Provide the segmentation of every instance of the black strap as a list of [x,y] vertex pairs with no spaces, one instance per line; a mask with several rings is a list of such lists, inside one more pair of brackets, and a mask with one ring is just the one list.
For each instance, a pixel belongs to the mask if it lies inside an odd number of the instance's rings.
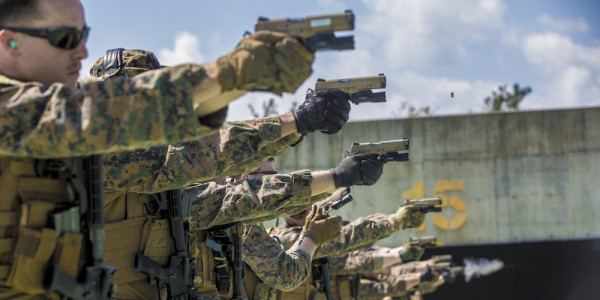
[[123,60],[123,55],[124,48],[116,48],[114,49],[107,50],[104,59],[103,67],[105,71],[104,77],[109,77],[114,75],[119,72],[124,65]]

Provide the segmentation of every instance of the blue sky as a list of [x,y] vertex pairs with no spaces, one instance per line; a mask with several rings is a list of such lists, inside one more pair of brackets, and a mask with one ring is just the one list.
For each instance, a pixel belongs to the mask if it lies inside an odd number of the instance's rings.
[[507,0],[320,0],[286,1],[259,0],[251,1],[199,1],[83,0],[87,21],[92,30],[88,44],[89,58],[84,61],[82,75],[109,48],[144,49],[153,51],[165,66],[188,62],[202,63],[212,61],[232,50],[246,31],[252,31],[257,17],[281,18],[342,12],[351,8],[356,16],[355,51],[317,52],[313,74],[294,95],[286,95],[282,98],[264,93],[250,93],[230,105],[229,120],[252,119],[247,106],[251,102],[259,109],[263,100],[276,97],[280,112],[287,110],[293,101],[301,102],[307,89],[313,86],[317,78],[338,78],[367,76],[385,73],[388,81],[386,104],[364,104],[352,107],[351,120],[385,119],[406,116],[403,102],[418,107],[430,107],[435,115],[475,113],[484,111],[483,99],[500,85],[518,84],[532,87],[533,91],[521,104],[521,109],[550,109],[600,105],[600,17],[600,1],[532,0],[525,1]]

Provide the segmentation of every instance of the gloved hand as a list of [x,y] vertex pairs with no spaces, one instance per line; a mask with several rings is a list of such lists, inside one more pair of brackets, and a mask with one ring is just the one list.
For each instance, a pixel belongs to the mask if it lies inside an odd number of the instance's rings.
[[317,208],[315,205],[307,217],[306,222],[300,235],[310,238],[315,244],[319,246],[340,236],[341,236],[341,218],[338,216],[329,217],[323,208]]
[[407,207],[400,207],[397,212],[390,216],[393,220],[399,224],[401,230],[408,228],[415,228],[420,226],[423,222],[426,214],[419,209],[415,209]]
[[447,269],[442,269],[440,272],[440,273],[443,277],[445,282],[450,283],[454,283],[456,278],[456,274],[454,274],[451,270]]
[[245,90],[267,90],[279,95],[283,92],[293,93],[312,72],[312,64],[314,60],[314,54],[307,49],[296,39],[283,33],[268,31],[260,31],[243,39],[232,52],[218,59],[217,64],[219,72],[219,82],[224,92],[234,89]]
[[421,273],[420,278],[420,282],[434,282],[438,280],[439,275],[436,271],[429,267]]
[[424,253],[425,249],[424,248],[419,246],[420,245],[411,245],[411,244],[407,242],[401,248],[399,252],[399,255],[402,260],[403,263],[419,260]]
[[300,105],[298,109],[294,110],[293,113],[295,119],[298,132],[303,136],[310,132],[320,130],[324,133],[329,134],[337,133],[344,125],[348,121],[350,109],[349,95],[338,90],[320,90],[315,92],[311,92],[307,94],[304,103]]
[[383,172],[383,162],[380,162],[375,154],[359,153],[357,154],[351,155],[345,158],[334,168],[330,170],[335,184],[336,188],[347,187],[354,185],[374,185],[379,179]]

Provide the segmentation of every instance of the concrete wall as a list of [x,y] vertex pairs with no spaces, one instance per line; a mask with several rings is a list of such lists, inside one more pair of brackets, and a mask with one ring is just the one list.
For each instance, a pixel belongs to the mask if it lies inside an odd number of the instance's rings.
[[443,213],[427,215],[425,227],[396,233],[379,244],[388,246],[399,245],[411,236],[435,235],[447,244],[500,242],[591,237],[600,237],[600,112],[600,108],[540,111],[435,117],[350,123],[337,135],[310,134],[298,147],[289,149],[277,159],[279,170],[286,172],[299,169],[319,170],[334,167],[341,160],[343,152],[349,149],[352,142],[369,142],[406,137],[410,139],[410,162],[386,164],[382,179],[373,187],[353,187],[352,191],[355,201],[340,210],[339,214],[349,220],[377,212],[392,213],[399,207],[403,198],[442,197],[445,205]]

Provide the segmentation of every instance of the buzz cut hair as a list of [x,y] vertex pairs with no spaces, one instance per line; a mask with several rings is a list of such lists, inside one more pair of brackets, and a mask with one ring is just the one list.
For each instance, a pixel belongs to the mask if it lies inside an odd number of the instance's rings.
[[38,5],[39,0],[0,0],[0,26],[11,26],[27,24],[31,20],[41,17],[39,10]]

